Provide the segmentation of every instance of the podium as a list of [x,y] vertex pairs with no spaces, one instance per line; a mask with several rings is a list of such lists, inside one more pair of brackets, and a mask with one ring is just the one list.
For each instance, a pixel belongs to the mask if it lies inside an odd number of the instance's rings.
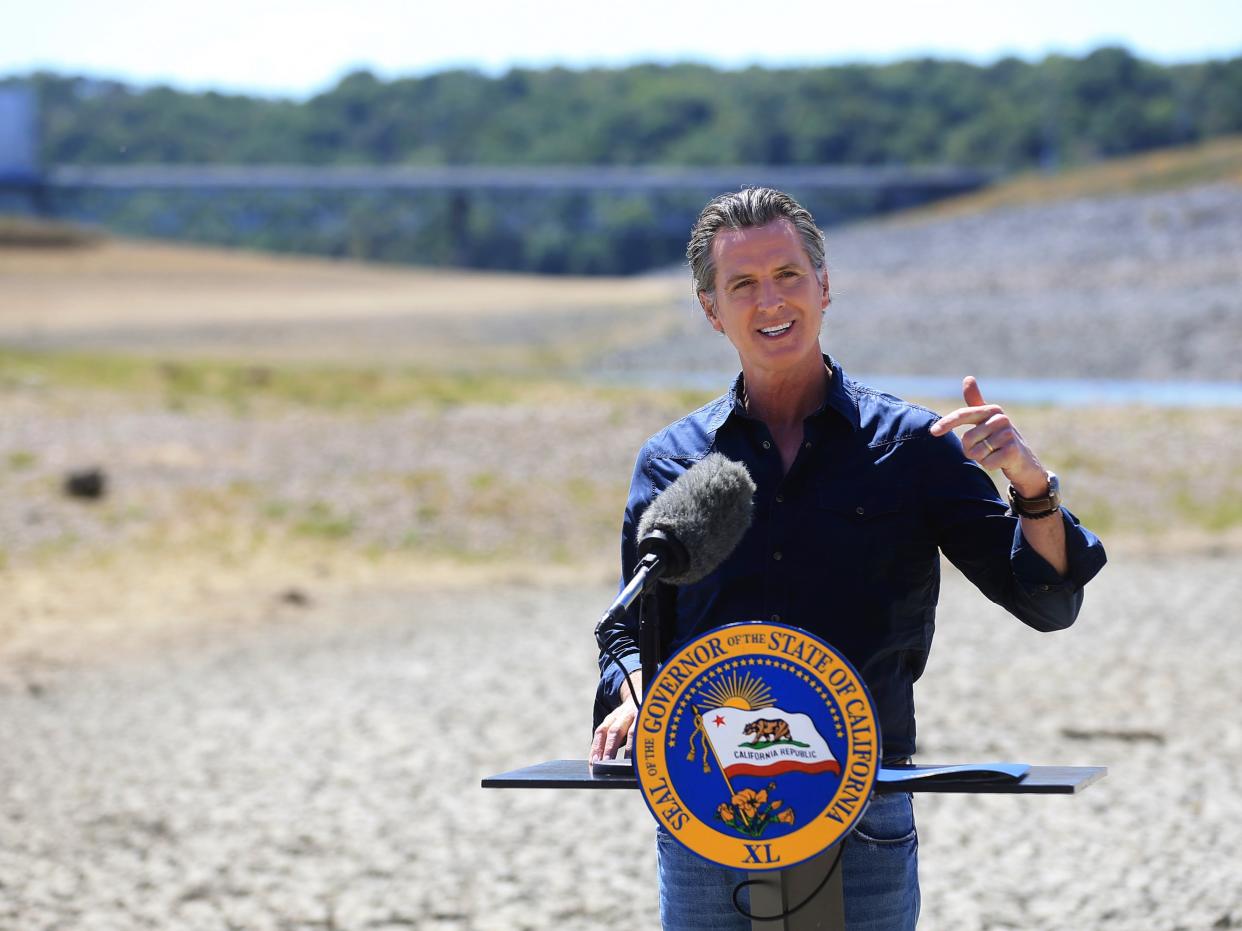
[[[753,931],[781,929],[788,931],[838,931],[845,928],[840,870],[833,868],[842,848],[840,844],[822,854],[788,869],[750,873],[750,903]],[[1018,777],[1001,771],[996,764],[881,767],[873,790],[879,795],[893,792],[999,794],[1071,795],[1080,792],[1107,775],[1106,766],[1029,766]],[[638,781],[632,773],[592,774],[585,760],[552,760],[484,778],[481,787],[491,789],[574,789],[597,790],[638,789]],[[814,899],[790,915],[776,918],[803,901],[814,891]],[[827,882],[821,882],[829,869],[833,872]]]

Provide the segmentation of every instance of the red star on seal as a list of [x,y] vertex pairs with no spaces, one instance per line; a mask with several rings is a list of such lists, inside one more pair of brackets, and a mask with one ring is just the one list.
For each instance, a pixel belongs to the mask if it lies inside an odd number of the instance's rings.
[[717,727],[722,726],[726,723],[724,717],[718,714],[714,719],[713,722]]

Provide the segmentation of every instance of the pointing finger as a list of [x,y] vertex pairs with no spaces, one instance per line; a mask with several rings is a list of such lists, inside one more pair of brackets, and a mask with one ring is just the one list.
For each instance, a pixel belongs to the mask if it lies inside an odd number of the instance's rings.
[[977,381],[973,376],[968,375],[963,380],[963,396],[967,406],[972,407],[978,407],[984,405],[985,403],[981,390]]
[[932,436],[940,436],[961,425],[981,423],[1002,409],[996,405],[988,405],[983,398],[977,379],[969,375],[962,380],[962,393],[966,406],[956,410],[938,420],[930,429]]
[[984,405],[980,407],[966,407],[955,410],[941,418],[930,429],[932,436],[940,436],[959,426],[970,424],[975,425],[983,423],[996,414],[1001,413],[1002,409],[996,405]]

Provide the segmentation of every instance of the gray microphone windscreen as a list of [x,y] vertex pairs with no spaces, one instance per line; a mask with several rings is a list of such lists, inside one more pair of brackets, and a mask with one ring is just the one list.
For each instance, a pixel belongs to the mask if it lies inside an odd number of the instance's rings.
[[677,585],[691,584],[700,580],[716,569],[738,544],[751,523],[756,486],[745,466],[718,453],[711,453],[685,472],[653,499],[639,522],[637,540],[641,540],[653,530],[660,530],[680,541],[690,556],[684,572],[664,576],[664,581]]

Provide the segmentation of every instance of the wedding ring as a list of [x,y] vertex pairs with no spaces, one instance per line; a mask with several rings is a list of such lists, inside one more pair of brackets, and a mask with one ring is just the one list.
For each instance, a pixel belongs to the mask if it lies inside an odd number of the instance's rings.
[[984,438],[982,442],[988,450],[989,455],[995,452],[995,448],[992,446],[987,438]]

